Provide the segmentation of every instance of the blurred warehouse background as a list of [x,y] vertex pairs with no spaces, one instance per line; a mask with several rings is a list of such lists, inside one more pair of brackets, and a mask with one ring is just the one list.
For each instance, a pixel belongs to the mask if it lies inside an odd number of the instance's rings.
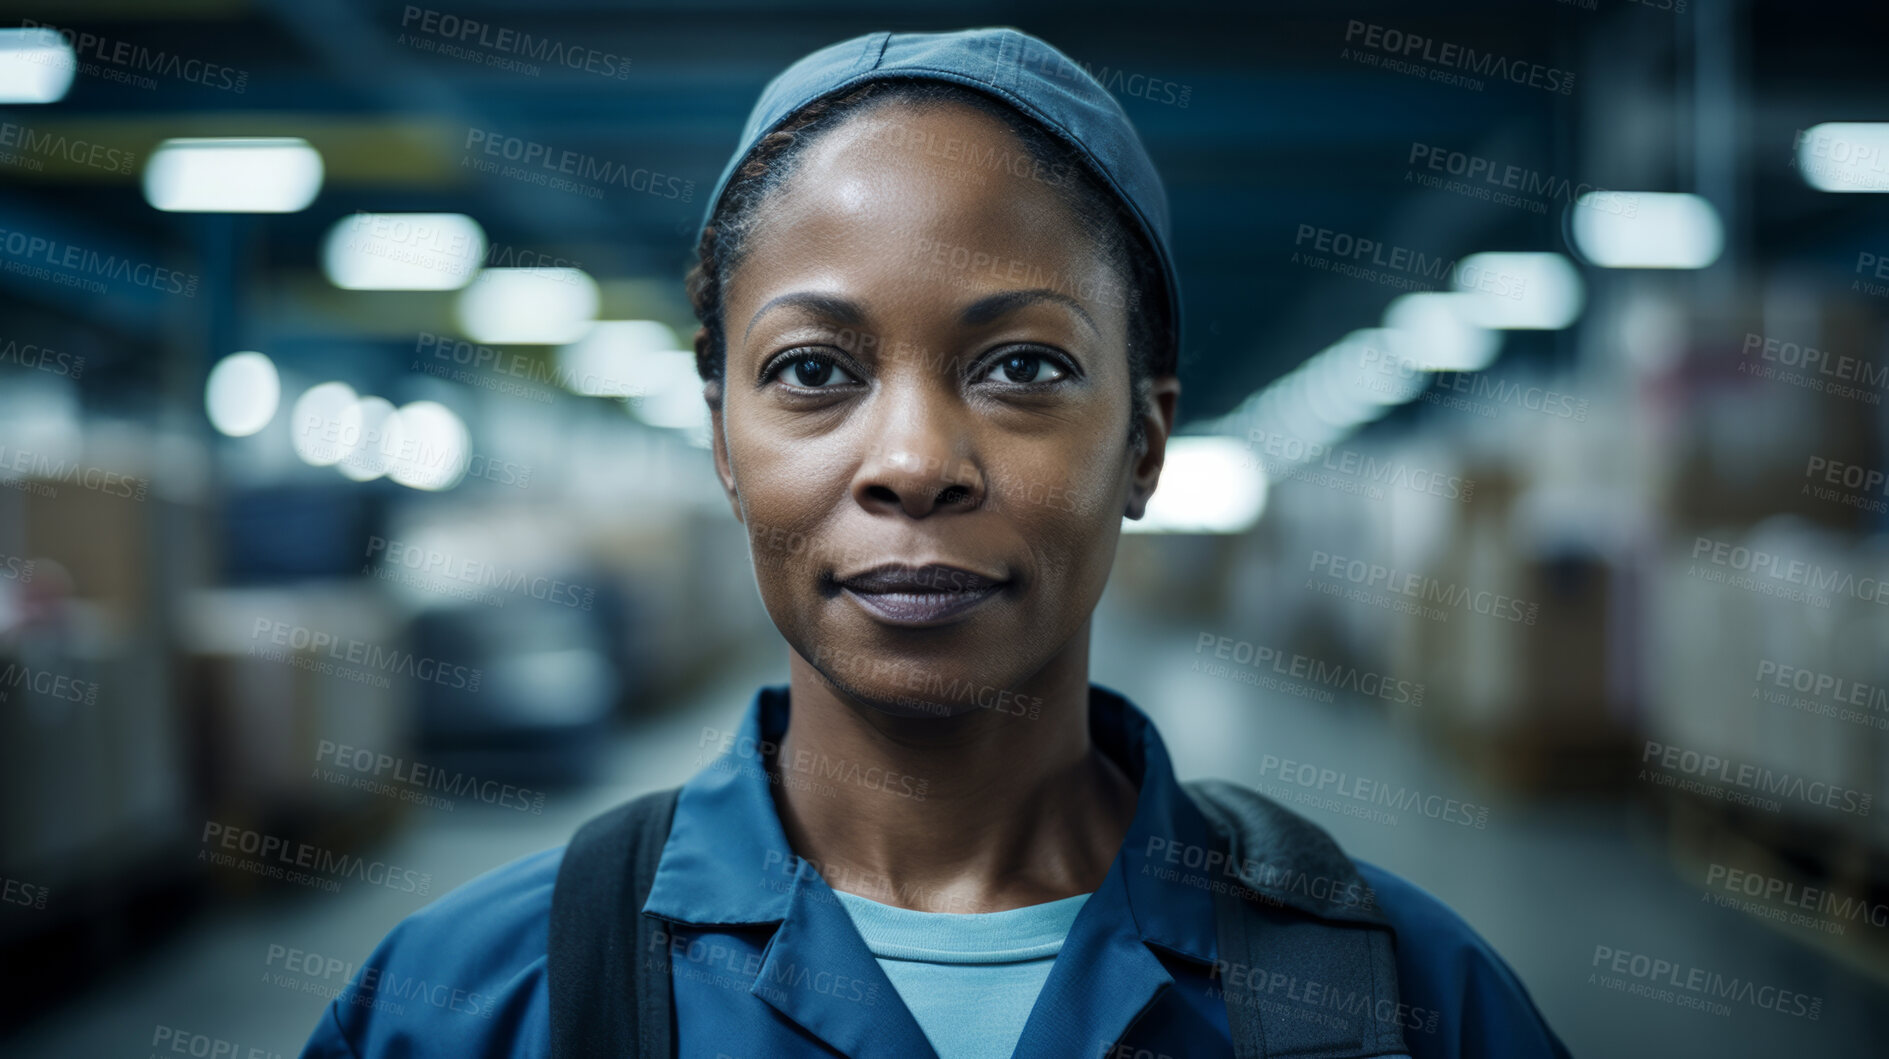
[[[712,478],[681,283],[704,202],[763,83],[810,49],[866,31],[1010,24],[1047,38],[1105,83],[1135,120],[1170,189],[1189,326],[1179,438],[1150,518],[1125,540],[1097,627],[1096,676],[1154,714],[1183,772],[1251,782],[1456,906],[1511,962],[1576,1055],[1880,1055],[1889,982],[1889,461],[1883,404],[1889,389],[1889,8],[1722,0],[1145,4],[608,3],[603,0],[7,0],[0,35],[0,629],[0,1050],[11,1056],[144,1055],[182,1044],[291,1056],[354,966],[404,914],[505,859],[559,844],[590,812],[694,773],[758,683],[785,679],[784,649],[757,601],[745,540]],[[268,879],[229,866],[227,835],[308,843],[369,868]],[[1693,970],[1766,988],[1714,998],[1684,985]]]

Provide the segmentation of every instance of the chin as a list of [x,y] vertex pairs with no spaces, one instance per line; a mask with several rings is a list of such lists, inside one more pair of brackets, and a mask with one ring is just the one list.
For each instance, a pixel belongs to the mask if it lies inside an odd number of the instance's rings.
[[802,655],[830,687],[869,707],[892,716],[948,718],[983,712],[1033,719],[1041,714],[1041,698],[1014,691],[1015,683],[992,679],[989,673],[964,672],[949,666],[935,666],[922,661],[898,659],[849,649],[817,646]]

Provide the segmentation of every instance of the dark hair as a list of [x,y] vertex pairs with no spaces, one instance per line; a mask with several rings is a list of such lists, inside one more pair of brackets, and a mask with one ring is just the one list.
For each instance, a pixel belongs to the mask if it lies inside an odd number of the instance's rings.
[[728,279],[741,260],[747,239],[760,223],[763,203],[786,185],[802,152],[827,132],[872,109],[894,102],[930,106],[952,103],[966,105],[998,119],[1019,140],[1037,178],[1061,191],[1063,200],[1125,286],[1128,319],[1128,355],[1131,398],[1129,430],[1130,448],[1139,448],[1146,439],[1141,413],[1149,397],[1153,375],[1174,373],[1176,354],[1169,341],[1171,312],[1159,261],[1127,206],[1095,176],[1074,151],[1033,120],[996,98],[955,83],[914,80],[871,81],[846,93],[816,100],[799,109],[773,132],[758,141],[729,182],[697,245],[697,261],[686,277],[687,292],[702,329],[696,345],[697,367],[711,401],[719,403],[725,373],[726,351],[722,298]]

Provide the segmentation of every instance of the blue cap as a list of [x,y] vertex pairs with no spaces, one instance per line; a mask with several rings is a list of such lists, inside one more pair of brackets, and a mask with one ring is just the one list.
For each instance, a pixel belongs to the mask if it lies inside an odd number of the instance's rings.
[[1179,284],[1171,253],[1168,203],[1164,187],[1140,139],[1118,102],[1082,67],[1042,40],[1011,28],[983,28],[941,33],[872,33],[822,48],[798,60],[769,83],[749,116],[738,146],[708,199],[702,226],[708,226],[729,182],[757,143],[807,104],[873,80],[926,80],[956,83],[992,96],[1016,109],[1070,146],[1100,180],[1129,206],[1160,262],[1172,324],[1169,355],[1156,360],[1177,363],[1180,331]]

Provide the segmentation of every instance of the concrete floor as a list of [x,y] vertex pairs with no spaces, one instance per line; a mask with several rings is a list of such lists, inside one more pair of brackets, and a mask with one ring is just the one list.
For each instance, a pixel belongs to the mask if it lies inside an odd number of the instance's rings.
[[[1355,703],[1316,704],[1195,672],[1191,632],[1146,628],[1106,612],[1098,616],[1093,679],[1127,694],[1155,719],[1183,778],[1219,776],[1263,787],[1264,755],[1331,765],[1382,782],[1433,791],[1491,807],[1486,830],[1404,813],[1393,825],[1318,808],[1302,809],[1355,855],[1400,873],[1449,902],[1508,959],[1576,1056],[1866,1056],[1886,1054],[1874,1015],[1889,1009],[1889,989],[1778,930],[1713,904],[1669,866],[1645,822],[1624,806],[1518,804],[1477,786],[1404,725]],[[86,995],[55,1010],[0,1048],[15,1059],[147,1055],[160,1027],[219,1038],[264,1055],[295,1056],[326,1000],[267,979],[269,947],[281,945],[357,962],[418,900],[379,887],[359,887],[218,909]],[[785,679],[784,648],[766,644],[655,721],[625,734],[611,751],[619,784],[548,800],[543,816],[464,803],[454,812],[421,810],[379,856],[388,862],[430,866],[436,894],[514,858],[562,843],[582,820],[641,791],[680,783],[696,770],[700,728],[733,724],[757,684]],[[1817,995],[1825,1001],[1816,1022],[1744,1005],[1723,1016],[1617,992],[1589,981],[1596,945],[1627,949]]]

